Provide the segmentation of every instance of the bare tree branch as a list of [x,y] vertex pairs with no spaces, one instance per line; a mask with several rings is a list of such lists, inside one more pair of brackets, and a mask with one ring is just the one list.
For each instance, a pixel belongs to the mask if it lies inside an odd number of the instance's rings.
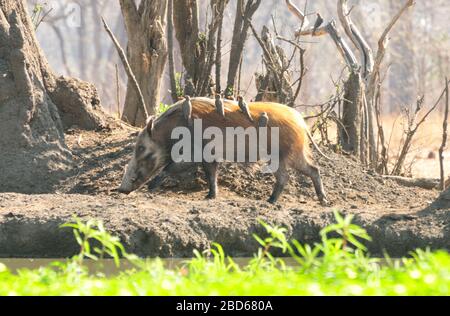
[[303,26],[306,27],[309,25],[309,21],[305,13],[304,13],[294,4],[293,4],[291,0],[286,0],[286,5],[287,3],[288,8],[293,14],[299,18]]
[[370,74],[372,73],[374,65],[374,59],[372,50],[366,41],[361,34],[359,30],[353,22],[350,15],[347,4],[347,0],[338,0],[337,10],[340,21],[347,35],[361,54],[361,63],[363,67],[364,72],[362,75],[364,79],[367,79]]
[[443,192],[445,189],[445,184],[444,163],[444,151],[446,147],[448,135],[448,126],[449,104],[449,82],[448,78],[445,79],[446,83],[446,88],[445,93],[446,99],[445,106],[445,110],[443,126],[443,131],[442,142],[441,146],[439,150],[440,172],[440,188]]
[[392,19],[382,34],[378,42],[378,49],[376,57],[374,62],[373,73],[369,81],[368,86],[368,93],[369,99],[373,99],[375,93],[375,89],[377,82],[378,77],[379,79],[380,68],[384,58],[389,42],[389,35],[391,31],[397,22],[406,11],[415,4],[415,0],[407,0],[405,4],[401,9]]
[[417,117],[423,108],[424,102],[424,97],[419,98],[416,105],[416,108],[413,114],[409,112],[409,110],[405,109],[408,122],[405,141],[404,142],[398,159],[393,168],[392,175],[399,175],[401,174],[406,157],[410,150],[412,143],[412,141],[419,128],[420,128],[429,116],[437,107],[440,103],[445,95],[448,88],[450,82],[446,81],[446,86],[440,96],[436,102],[423,116],[418,122]]

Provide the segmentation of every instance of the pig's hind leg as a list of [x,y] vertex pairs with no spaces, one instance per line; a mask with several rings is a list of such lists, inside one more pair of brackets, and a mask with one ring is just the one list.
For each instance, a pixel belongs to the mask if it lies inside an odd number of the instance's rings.
[[327,206],[330,204],[327,198],[322,181],[320,171],[318,167],[311,163],[306,160],[304,160],[299,166],[298,171],[311,179],[313,183],[316,194],[318,198],[322,205]]
[[286,165],[285,161],[281,161],[280,164],[279,169],[275,172],[276,182],[273,191],[273,192],[268,202],[272,204],[275,204],[278,200],[282,193],[290,178]]

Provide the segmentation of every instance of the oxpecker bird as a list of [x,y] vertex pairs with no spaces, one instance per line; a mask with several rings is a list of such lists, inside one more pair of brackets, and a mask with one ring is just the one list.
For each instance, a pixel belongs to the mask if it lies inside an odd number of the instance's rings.
[[240,109],[247,117],[251,122],[255,122],[254,121],[251,115],[247,104],[242,96],[239,96],[238,99],[238,104],[240,108]]
[[258,123],[259,127],[268,127],[269,119],[268,115],[265,111],[264,113],[262,113],[259,119],[259,122]]
[[313,30],[312,34],[313,36],[316,35],[317,30],[320,28],[324,21],[322,17],[319,13],[317,13],[317,17]]
[[184,119],[188,122],[188,126],[191,127],[193,125],[192,116],[192,105],[190,96],[185,96],[185,100],[183,104],[183,113]]
[[225,118],[225,113],[224,104],[222,98],[220,94],[216,94],[215,99],[216,112],[224,118]]

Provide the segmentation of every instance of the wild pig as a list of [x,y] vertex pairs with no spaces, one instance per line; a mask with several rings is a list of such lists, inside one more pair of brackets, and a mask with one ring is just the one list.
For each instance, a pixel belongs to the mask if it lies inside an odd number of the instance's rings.
[[[248,104],[251,116],[258,118],[265,114],[269,118],[265,133],[258,123],[249,121],[246,115],[241,111],[237,102],[224,100],[226,120],[216,111],[214,100],[205,98],[192,98],[192,119],[195,123],[193,127],[184,117],[183,108],[184,101],[180,101],[159,117],[155,119],[150,119],[145,129],[141,131],[137,138],[134,154],[126,169],[119,192],[128,194],[141,188],[152,179],[150,187],[154,188],[159,185],[166,176],[175,170],[182,168],[183,163],[198,163],[203,166],[209,185],[209,193],[207,197],[211,199],[216,198],[218,193],[218,167],[221,161],[230,160],[237,162],[254,162],[270,158],[271,164],[277,167],[272,169],[276,179],[276,183],[269,201],[273,203],[277,202],[290,177],[287,169],[292,168],[311,178],[318,198],[323,203],[328,203],[322,182],[319,170],[311,161],[308,139],[312,141],[315,147],[320,151],[312,139],[307,127],[300,113],[284,105],[273,103],[256,102]],[[223,146],[216,146],[212,152],[213,159],[198,156],[199,150],[206,150],[211,147],[212,133],[216,141],[224,134]],[[194,135],[190,140],[191,148],[173,151],[179,144],[180,130],[189,132]],[[238,146],[234,146],[235,134],[228,138],[230,130],[238,130],[245,133]],[[265,151],[271,155],[264,158],[262,154],[264,145],[261,141],[264,134],[267,138]],[[258,151],[256,155],[252,154],[250,149],[252,145],[257,147]],[[181,161],[176,155],[185,157]],[[256,135],[256,139],[251,138]],[[275,165],[274,160],[278,160]]]

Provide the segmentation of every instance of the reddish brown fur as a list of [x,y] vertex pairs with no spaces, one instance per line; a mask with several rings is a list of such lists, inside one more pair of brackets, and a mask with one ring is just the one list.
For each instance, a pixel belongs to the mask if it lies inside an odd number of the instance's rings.
[[[289,107],[275,103],[255,102],[248,105],[255,122],[251,122],[241,110],[236,102],[224,100],[225,118],[218,114],[215,108],[214,100],[203,98],[196,98],[191,100],[192,106],[192,119],[201,119],[203,128],[214,127],[220,128],[225,136],[227,127],[241,128],[257,127],[259,118],[265,111],[269,118],[268,128],[279,127],[279,167],[275,173],[276,181],[273,193],[269,201],[275,203],[282,193],[284,188],[289,181],[290,175],[287,171],[289,167],[294,169],[310,178],[313,182],[319,200],[323,203],[328,203],[321,179],[319,169],[311,162],[307,142],[308,135],[307,127],[300,113]],[[152,141],[160,148],[164,156],[162,160],[166,159],[170,170],[170,154],[172,145],[175,141],[171,140],[171,135],[174,128],[182,126],[187,127],[187,122],[183,115],[182,105],[183,101],[176,104],[153,123],[148,126]],[[210,186],[210,193],[208,197],[215,198],[217,193],[217,163],[203,164]],[[155,183],[160,183],[169,170],[165,170]],[[268,150],[271,151],[271,140],[269,131]]]
[[[249,107],[251,114],[255,120],[253,123],[241,112],[237,103],[229,100],[224,100],[225,112],[226,119],[224,120],[215,110],[214,101],[206,98],[192,99],[193,112],[192,119],[202,119],[204,129],[213,126],[224,130],[228,127],[240,127],[247,128],[252,126],[257,127],[257,120],[265,111],[268,115],[269,119],[268,127],[280,127],[280,152],[283,157],[287,159],[289,165],[295,167],[299,160],[305,159],[306,163],[310,161],[309,156],[309,147],[307,143],[306,125],[298,112],[293,109],[281,104],[261,102],[249,103]],[[181,113],[180,115],[181,108],[175,109],[180,106],[176,104],[174,109],[175,110],[171,115],[163,116],[157,120],[156,126],[152,139],[159,143],[163,144],[167,142],[173,129],[183,123]]]

